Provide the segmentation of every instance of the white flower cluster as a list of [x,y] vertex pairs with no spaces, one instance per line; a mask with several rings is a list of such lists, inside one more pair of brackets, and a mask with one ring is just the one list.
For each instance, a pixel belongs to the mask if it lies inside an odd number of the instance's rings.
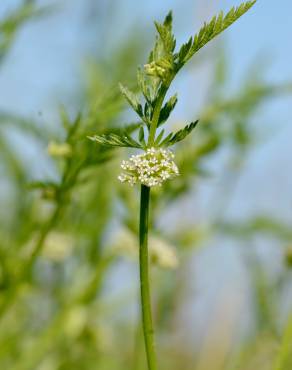
[[163,182],[174,177],[180,175],[177,167],[173,160],[174,154],[169,150],[158,148],[149,148],[144,153],[137,155],[132,155],[128,161],[122,161],[121,168],[125,171],[117,178],[122,182],[126,182],[133,186],[135,183],[140,183],[149,187],[157,186],[161,186]]

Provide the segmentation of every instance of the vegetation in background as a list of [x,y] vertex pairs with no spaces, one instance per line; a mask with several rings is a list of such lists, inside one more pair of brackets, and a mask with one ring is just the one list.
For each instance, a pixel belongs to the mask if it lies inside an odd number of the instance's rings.
[[186,138],[197,125],[198,120],[191,123],[175,133],[171,132],[165,138],[163,129],[157,134],[158,128],[166,123],[177,102],[177,95],[172,96],[164,105],[165,97],[176,75],[194,54],[215,37],[227,28],[254,5],[255,1],[243,3],[237,8],[232,8],[225,16],[222,12],[202,27],[198,34],[193,37],[176,52],[176,40],[172,31],[172,13],[170,12],[166,17],[163,24],[155,23],[158,34],[154,48],[150,54],[148,62],[143,69],[138,69],[138,85],[145,100],[144,107],[140,102],[138,97],[126,87],[120,85],[121,92],[142,121],[140,125],[138,142],[127,131],[121,135],[112,133],[104,135],[97,135],[89,138],[107,147],[123,147],[144,149],[143,153],[135,156],[131,156],[129,161],[123,161],[121,167],[124,172],[117,178],[123,183],[128,183],[132,186],[137,183],[141,183],[139,234],[139,256],[141,303],[142,322],[148,370],[157,370],[157,363],[154,340],[154,334],[150,294],[148,238],[149,226],[150,191],[152,187],[162,186],[166,181],[179,176],[179,171],[174,161],[174,154],[166,148],[172,146]]
[[[154,119],[150,104],[138,121],[123,125],[126,109],[124,100],[116,86],[125,75],[129,76],[141,51],[125,44],[120,51],[120,57],[113,66],[97,59],[88,72],[89,80],[82,97],[84,111],[73,118],[64,108],[60,109],[60,125],[55,129],[41,125],[29,118],[16,116],[15,112],[0,112],[0,169],[1,173],[0,216],[0,369],[78,370],[145,369],[144,353],[139,316],[131,315],[137,299],[136,286],[121,276],[118,287],[112,291],[111,284],[118,271],[131,268],[131,260],[138,261],[138,219],[139,205],[136,189],[117,182],[119,159],[128,149],[113,150],[111,146],[94,145],[85,137],[97,135],[105,139],[129,135],[143,148],[141,121]],[[200,117],[199,129],[176,148],[176,162],[181,175],[153,190],[149,246],[154,292],[153,308],[159,353],[159,369],[251,370],[255,369],[290,370],[292,358],[291,347],[291,318],[283,320],[281,299],[291,279],[291,255],[292,235],[290,225],[274,220],[273,215],[261,214],[244,221],[232,222],[223,215],[232,198],[232,194],[244,168],[246,160],[259,141],[253,123],[259,108],[274,98],[291,93],[291,84],[273,85],[252,77],[248,70],[241,86],[231,95],[224,93],[228,80],[228,65],[222,57],[214,66],[214,77],[208,102],[201,112],[194,112],[194,118]],[[250,278],[253,324],[247,336],[236,341],[228,340],[234,336],[240,325],[240,319],[233,329],[222,318],[223,325],[219,332],[210,332],[196,349],[180,339],[181,331],[192,335],[192,325],[181,328],[180,312],[188,302],[190,277],[188,270],[190,259],[212,240],[219,240],[222,236],[232,239],[238,247]],[[171,228],[163,228],[159,221],[174,207],[180,209],[182,199],[194,199],[194,190],[200,181],[208,182],[211,175],[208,163],[219,158],[223,148],[227,151],[226,165],[223,169],[222,185],[210,199],[213,211],[203,224],[196,222],[186,225],[179,223],[179,211]],[[40,15],[47,16],[33,1],[27,1],[0,21],[0,51],[2,64],[22,24]],[[28,140],[43,148],[51,165],[57,172],[56,178],[36,178],[8,135],[14,129],[22,138],[22,151]],[[276,277],[272,280],[253,243],[258,238],[275,241],[283,250],[283,267]],[[176,57],[185,60],[214,36],[220,17],[213,20],[213,32],[205,26],[203,42],[198,38],[191,39]],[[145,68],[159,81],[164,81],[166,65],[157,65],[155,59]],[[164,124],[176,102],[176,97],[172,97],[159,113],[160,127]],[[170,22],[157,26],[162,41]],[[123,50],[133,55],[133,66],[123,57]],[[172,145],[175,134],[166,134]],[[133,106],[141,113],[140,109],[129,95]],[[145,121],[144,140],[148,129]],[[116,71],[110,79],[112,67]],[[140,88],[144,86],[140,78]]]

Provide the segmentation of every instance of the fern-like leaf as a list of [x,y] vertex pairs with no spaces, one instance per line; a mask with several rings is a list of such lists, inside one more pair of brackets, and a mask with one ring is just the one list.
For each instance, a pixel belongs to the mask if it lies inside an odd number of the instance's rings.
[[216,17],[215,15],[209,23],[205,23],[203,27],[200,29],[199,33],[195,35],[191,42],[191,38],[187,43],[183,45],[178,54],[178,63],[179,67],[186,63],[190,58],[204,46],[214,38],[226,29],[231,25],[251,8],[255,4],[257,0],[251,0],[243,3],[237,7],[233,7],[225,16],[222,11]]
[[174,51],[176,43],[176,41],[172,32],[172,12],[170,11],[166,17],[163,24],[157,23],[159,22],[154,22],[164,47],[165,53],[169,56],[171,56],[173,51]]
[[171,113],[175,107],[177,102],[177,94],[176,94],[170,98],[165,104],[161,110],[160,113],[159,119],[158,126],[162,125],[169,117]]
[[113,134],[106,134],[90,136],[88,137],[89,139],[98,143],[104,146],[111,147],[124,147],[139,148],[143,148],[141,144],[140,144],[136,141],[129,135],[125,133],[122,135],[115,134],[111,133]]
[[143,111],[142,106],[138,100],[137,96],[126,87],[124,86],[120,83],[119,85],[120,89],[121,92],[128,102],[132,107],[137,114],[142,118],[143,116]]
[[158,145],[163,146],[169,146],[173,145],[182,140],[191,133],[198,123],[199,122],[198,120],[196,121],[191,123],[175,133],[171,133]]

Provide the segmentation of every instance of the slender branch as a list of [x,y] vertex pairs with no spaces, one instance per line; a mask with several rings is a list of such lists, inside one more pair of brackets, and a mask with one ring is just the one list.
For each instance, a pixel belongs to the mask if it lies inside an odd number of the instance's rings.
[[[33,266],[37,258],[41,252],[47,238],[50,232],[55,226],[56,223],[64,210],[64,209],[67,204],[63,192],[61,197],[57,198],[57,203],[55,209],[53,213],[47,222],[43,227],[40,232],[39,236],[33,249],[27,261],[23,264],[19,274],[16,279],[13,285],[9,287],[4,300],[0,305],[0,323],[5,313],[18,297],[20,290],[21,292],[22,283],[28,279],[31,272]],[[72,160],[71,158],[67,163],[66,168],[63,174],[60,188],[62,192],[66,191],[67,199],[70,191],[77,178],[79,173],[82,168],[82,163],[77,167],[71,179],[72,183],[70,188],[66,190],[65,185],[68,180],[71,168]]]
[[31,272],[31,269],[37,257],[41,251],[45,241],[49,233],[54,226],[56,222],[61,211],[61,206],[62,205],[58,204],[53,214],[47,223],[42,230],[34,248],[28,260],[23,264],[19,275],[13,285],[10,286],[3,302],[0,306],[0,323],[7,310],[14,302],[20,293],[23,281],[27,281],[29,273]]
[[144,185],[141,185],[140,219],[139,233],[140,247],[139,259],[140,265],[140,282],[141,296],[142,318],[144,337],[147,358],[148,366],[148,370],[157,370],[154,340],[154,334],[152,320],[149,275],[149,271],[148,267],[149,263],[148,258],[148,230],[149,210],[150,188]]
[[24,370],[36,368],[38,363],[44,355],[46,353],[51,349],[55,342],[59,340],[66,320],[71,311],[76,307],[84,305],[88,305],[94,300],[101,290],[105,272],[109,267],[114,259],[112,255],[106,256],[99,260],[92,278],[80,293],[75,297],[71,297],[71,300],[65,297],[60,311],[56,313],[47,327],[40,335],[33,339],[28,350],[23,352],[20,356],[20,360],[15,366],[14,370]]

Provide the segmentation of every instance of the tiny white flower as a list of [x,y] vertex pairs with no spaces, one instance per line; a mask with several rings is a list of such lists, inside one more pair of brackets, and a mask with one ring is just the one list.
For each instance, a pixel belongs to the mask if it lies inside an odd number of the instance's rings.
[[170,150],[152,147],[147,149],[144,153],[131,156],[128,161],[123,160],[121,164],[121,169],[125,171],[117,177],[123,183],[128,183],[132,186],[138,182],[149,187],[161,186],[163,182],[174,177],[179,175],[179,171],[174,161],[174,154]]

